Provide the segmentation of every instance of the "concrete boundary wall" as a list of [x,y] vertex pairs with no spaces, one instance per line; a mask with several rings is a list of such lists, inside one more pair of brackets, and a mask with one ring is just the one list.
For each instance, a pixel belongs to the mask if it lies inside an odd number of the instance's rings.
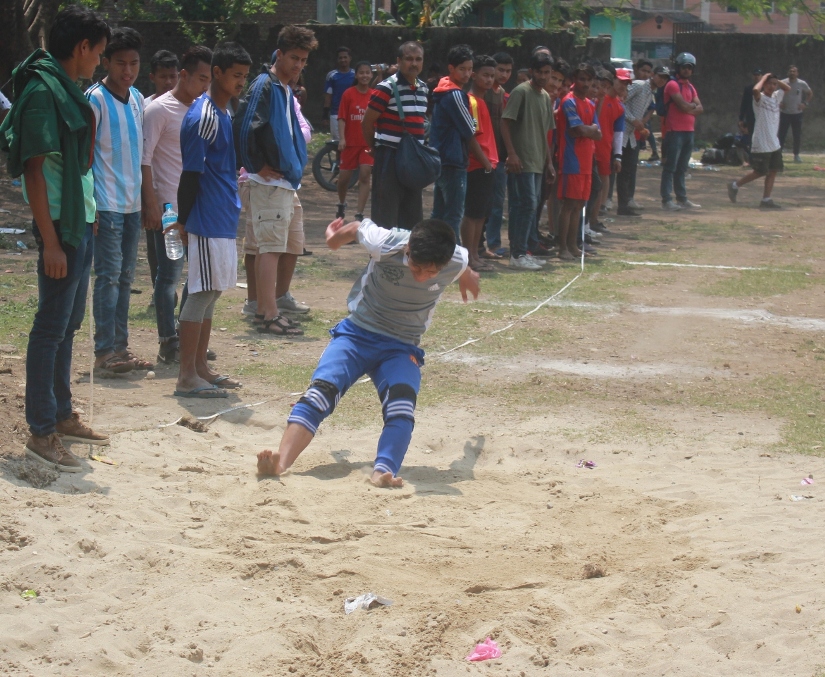
[[825,147],[825,71],[821,68],[825,61],[825,42],[797,35],[709,33],[677,34],[676,53],[690,51],[697,59],[697,68],[693,80],[706,112],[697,119],[697,138],[710,141],[727,132],[736,132],[739,107],[744,87],[751,83],[751,73],[756,68],[773,72],[784,78],[790,65],[796,65],[800,71],[800,78],[806,81],[815,93],[810,108],[804,113],[803,134],[803,149],[820,149]]
[[[399,27],[377,26],[310,25],[319,40],[319,47],[311,56],[305,72],[305,82],[309,95],[304,111],[313,124],[318,124],[322,115],[322,90],[326,74],[335,67],[336,49],[343,44],[353,50],[353,60],[368,60],[372,63],[394,63],[398,46],[404,41],[421,39],[425,48],[425,70],[434,61],[446,68],[446,54],[454,44],[467,43],[478,53],[492,54],[499,51],[506,51],[514,57],[516,63],[509,89],[515,84],[515,70],[529,65],[530,52],[536,45],[545,45],[572,63],[587,58],[610,59],[610,37],[589,38],[585,45],[576,46],[574,36],[568,32],[550,33],[539,30],[521,30],[494,28],[432,28],[421,31]],[[121,24],[133,27],[141,33],[145,41],[142,74],[136,86],[144,92],[151,91],[147,75],[149,57],[159,49],[170,49],[181,54],[190,44],[175,22],[125,21]],[[281,26],[267,27],[244,23],[235,39],[249,51],[254,60],[253,73],[268,64]],[[194,24],[192,28],[205,34],[207,46],[213,47],[217,24]],[[521,46],[507,48],[502,39],[520,39]]]

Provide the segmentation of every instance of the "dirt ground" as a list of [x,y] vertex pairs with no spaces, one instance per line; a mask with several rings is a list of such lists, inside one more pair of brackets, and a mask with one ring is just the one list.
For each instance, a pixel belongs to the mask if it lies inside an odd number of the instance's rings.
[[[742,188],[737,206],[729,203],[724,184],[743,170],[693,171],[688,187],[701,212],[669,214],[658,209],[658,168],[640,168],[637,200],[647,207],[641,219],[610,216],[610,233],[570,289],[527,318],[521,317],[576,276],[579,265],[551,261],[541,273],[500,270],[482,276],[482,297],[467,307],[449,290],[422,345],[428,353],[412,445],[402,469],[403,489],[378,491],[366,483],[381,425],[379,404],[370,383],[353,387],[290,473],[279,479],[256,478],[255,453],[278,444],[289,408],[306,385],[332,325],[346,315],[345,295],[367,258],[359,246],[326,251],[322,234],[337,201],[307,178],[302,194],[310,255],[300,259],[293,294],[314,308],[302,339],[286,340],[258,335],[239,315],[246,290],[237,288],[220,299],[212,344],[221,370],[245,383],[225,401],[186,401],[172,397],[176,370],[162,365],[150,381],[141,372],[89,384],[90,340],[85,322],[75,344],[76,403],[112,440],[107,463],[86,459],[89,449],[73,444],[85,471],[53,478],[19,459],[27,435],[23,404],[26,336],[37,297],[32,235],[3,236],[0,267],[0,673],[12,675],[574,675],[739,675],[821,677],[825,674],[825,543],[818,533],[825,513],[819,483],[825,480],[825,293],[823,227],[823,156],[807,156],[777,181],[778,212],[758,211],[759,186]],[[153,358],[156,340],[146,259],[141,257],[132,303],[132,350]],[[0,227],[26,224],[29,218],[18,188],[0,176]],[[344,599],[370,591],[390,599],[392,606],[344,615]],[[486,636],[498,641],[504,655],[491,663],[468,663],[464,657]],[[174,424],[243,404],[252,405],[188,427]],[[479,342],[441,355],[472,337]]]

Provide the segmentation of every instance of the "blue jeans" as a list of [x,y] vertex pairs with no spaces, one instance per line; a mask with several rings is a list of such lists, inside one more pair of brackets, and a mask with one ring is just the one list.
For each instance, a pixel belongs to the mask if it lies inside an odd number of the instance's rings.
[[292,410],[287,422],[300,424],[314,434],[322,420],[331,414],[339,400],[356,381],[366,374],[371,378],[381,401],[384,427],[379,440],[374,470],[397,474],[408,448],[414,425],[414,412],[421,379],[420,368],[424,363],[424,352],[419,348],[390,337],[363,329],[348,319],[344,319],[330,331],[332,340],[324,351],[313,374],[311,385]]
[[465,168],[451,167],[442,167],[440,175],[434,185],[434,197],[431,218],[443,220],[452,227],[456,235],[456,241],[460,244],[460,224],[463,217],[467,183],[467,172]]
[[128,317],[132,282],[134,277],[138,246],[141,230],[140,212],[124,214],[102,210],[99,214],[99,225],[94,247],[94,264],[95,276],[93,301],[95,355],[99,357],[124,350],[128,347]]
[[675,192],[676,200],[680,202],[687,200],[685,176],[689,167],[694,139],[694,132],[675,131],[668,131],[665,136],[662,146],[663,159],[660,192],[663,203],[671,200],[671,192]]
[[492,251],[501,247],[501,230],[503,219],[503,210],[507,184],[507,175],[505,162],[499,162],[494,172],[494,176],[493,201],[490,213],[485,224],[485,233],[487,241],[487,248]]
[[175,329],[175,308],[176,304],[175,293],[183,271],[185,256],[173,261],[166,256],[165,240],[162,230],[154,230],[146,232],[154,241],[157,260],[157,272],[155,280],[154,296],[158,336],[161,343],[177,336]]
[[508,181],[510,252],[511,257],[516,258],[527,253],[528,241],[532,230],[536,224],[536,212],[541,194],[541,184],[543,175],[539,173],[522,172],[518,174],[508,174]]
[[[43,259],[43,243],[36,223],[32,231],[38,245],[39,255],[37,268],[38,278],[38,306],[29,338],[26,360],[26,419],[32,435],[45,436],[55,433],[55,424],[72,416],[71,365],[74,336],[84,318],[93,252],[93,235],[92,224],[87,224],[86,233],[76,249],[63,244],[67,265],[67,276],[61,279],[52,279],[45,274]],[[59,222],[54,222],[55,229],[60,239]]]

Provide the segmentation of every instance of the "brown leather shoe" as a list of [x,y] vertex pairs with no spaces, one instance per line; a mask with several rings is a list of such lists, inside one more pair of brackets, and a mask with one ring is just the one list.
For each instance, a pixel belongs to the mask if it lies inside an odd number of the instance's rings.
[[111,444],[108,436],[94,431],[80,420],[79,414],[75,412],[67,419],[56,424],[56,432],[63,441],[72,442],[77,442],[103,446]]
[[64,472],[80,472],[82,468],[79,460],[64,448],[57,433],[46,436],[31,435],[26,445],[25,452],[28,457],[56,470]]

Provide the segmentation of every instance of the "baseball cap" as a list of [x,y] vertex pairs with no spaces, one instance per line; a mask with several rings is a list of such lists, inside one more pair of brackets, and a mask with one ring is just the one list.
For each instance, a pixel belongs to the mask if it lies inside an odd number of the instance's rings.
[[760,68],[755,68],[752,72],[753,75],[763,75],[763,70]]
[[653,72],[656,75],[670,75],[670,71],[669,70],[666,66],[660,65],[661,66],[656,66]]
[[623,81],[630,82],[633,80],[633,76],[630,70],[626,68],[617,68],[616,71],[616,78]]

